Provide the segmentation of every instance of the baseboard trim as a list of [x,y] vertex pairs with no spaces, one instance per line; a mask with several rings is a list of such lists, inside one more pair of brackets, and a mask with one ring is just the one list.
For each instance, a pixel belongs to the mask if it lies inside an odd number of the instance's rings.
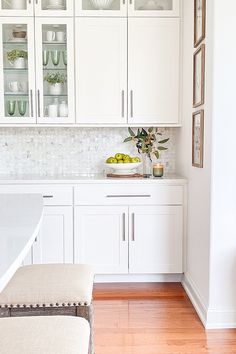
[[131,274],[133,275],[127,274],[123,274],[125,275],[119,274],[121,275],[96,275],[95,278],[95,283],[114,283],[119,282],[117,283],[124,282],[181,282],[182,280],[182,274],[152,274],[154,275],[146,274]]
[[204,327],[206,328],[207,322],[207,310],[205,305],[201,298],[197,289],[193,282],[187,274],[183,275],[182,284],[187,294],[197,313]]
[[207,322],[205,327],[207,328],[205,329],[235,329],[236,327],[236,311],[234,310],[223,310],[209,309],[208,314]]

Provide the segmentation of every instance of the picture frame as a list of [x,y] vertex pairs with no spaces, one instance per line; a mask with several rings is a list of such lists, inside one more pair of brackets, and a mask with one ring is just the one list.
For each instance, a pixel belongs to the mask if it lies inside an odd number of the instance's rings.
[[195,49],[205,38],[206,34],[206,0],[194,0],[194,45]]
[[192,116],[192,166],[199,168],[203,168],[203,164],[204,144],[204,110],[200,110],[195,112],[194,112]]
[[195,108],[203,104],[204,104],[205,94],[205,44],[202,44],[195,52],[193,56],[193,107]]

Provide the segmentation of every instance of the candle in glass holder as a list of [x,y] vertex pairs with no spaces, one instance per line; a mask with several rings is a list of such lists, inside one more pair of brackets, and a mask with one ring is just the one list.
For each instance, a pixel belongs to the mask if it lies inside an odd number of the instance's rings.
[[153,165],[153,176],[156,177],[162,177],[164,172],[164,168],[163,164],[159,163],[157,163]]

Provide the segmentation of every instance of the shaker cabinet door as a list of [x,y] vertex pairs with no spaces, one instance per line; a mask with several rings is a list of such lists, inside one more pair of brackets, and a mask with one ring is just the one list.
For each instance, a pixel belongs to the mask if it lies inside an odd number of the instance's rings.
[[183,211],[182,206],[137,206],[129,208],[129,273],[137,274],[160,273],[182,273],[182,258],[183,236]]
[[89,264],[93,267],[96,274],[124,274],[128,272],[128,207],[112,206],[108,207],[102,206],[76,206],[75,210],[74,251],[75,263],[85,263]]
[[76,94],[77,116],[77,123],[86,124],[105,124],[127,123],[127,107],[126,103],[127,91],[127,20],[123,18],[76,18]]
[[0,17],[0,124],[18,125],[31,124],[36,122],[35,115],[35,63],[34,40],[34,22],[33,18],[24,17]]
[[179,123],[179,101],[180,73],[180,20],[177,18],[130,18],[128,22],[128,41],[129,45],[128,60],[128,71],[129,75],[128,86],[128,99],[129,105],[128,122],[131,124],[151,124],[170,125]]
[[49,206],[44,208],[44,215],[42,223],[40,232],[33,247],[33,264],[60,263],[73,263],[73,208],[68,206]]

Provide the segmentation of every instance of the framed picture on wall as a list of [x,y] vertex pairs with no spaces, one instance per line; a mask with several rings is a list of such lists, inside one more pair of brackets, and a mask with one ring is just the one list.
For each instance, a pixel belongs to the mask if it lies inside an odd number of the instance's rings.
[[194,112],[192,118],[192,164],[194,167],[203,168],[203,158],[204,138],[204,110],[199,110],[201,111]]
[[205,38],[206,20],[206,0],[194,0],[194,45],[195,49]]
[[203,43],[199,48],[194,54],[193,65],[193,106],[194,108],[204,104],[205,86],[205,46]]

